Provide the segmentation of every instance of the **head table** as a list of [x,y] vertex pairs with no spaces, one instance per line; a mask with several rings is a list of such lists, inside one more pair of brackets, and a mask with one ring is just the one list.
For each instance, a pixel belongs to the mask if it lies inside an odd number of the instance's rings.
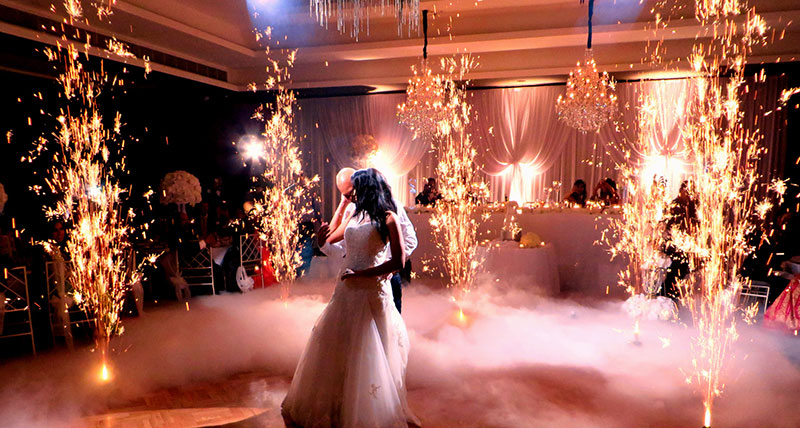
[[[499,256],[490,257],[485,264],[485,270],[502,280],[507,275],[515,276],[519,259],[527,250],[530,255],[529,275],[533,285],[549,294],[551,279],[542,279],[542,275],[556,276],[559,292],[574,292],[597,295],[604,294],[622,295],[622,287],[617,286],[617,274],[624,266],[622,258],[611,259],[607,245],[599,243],[611,218],[618,218],[620,214],[610,214],[582,209],[565,208],[561,210],[544,211],[528,210],[514,216],[523,233],[534,232],[540,236],[545,245],[545,251],[536,252],[516,246],[520,251],[502,251]],[[416,229],[419,245],[411,258],[419,275],[438,275],[443,266],[430,223],[431,213],[411,210],[408,215]],[[479,219],[479,241],[495,241],[500,239],[504,220],[507,215],[503,212],[492,212],[485,220]],[[556,273],[549,271],[543,263],[554,265]],[[429,273],[422,272],[421,264],[429,266]],[[509,250],[515,246],[506,246]]]

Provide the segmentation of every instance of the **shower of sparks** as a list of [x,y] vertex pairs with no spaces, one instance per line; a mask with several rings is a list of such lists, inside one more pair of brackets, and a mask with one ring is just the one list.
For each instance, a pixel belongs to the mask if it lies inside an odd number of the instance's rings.
[[478,168],[475,162],[476,150],[468,128],[471,116],[471,107],[467,100],[467,88],[466,74],[477,66],[473,58],[465,55],[458,60],[452,58],[442,61],[442,67],[445,71],[446,104],[447,118],[439,122],[436,145],[439,161],[437,172],[442,198],[436,205],[430,220],[437,246],[442,251],[446,273],[449,278],[448,287],[455,288],[457,300],[469,292],[474,282],[478,267],[481,263],[477,259],[477,234],[478,222],[474,215],[478,205],[488,194],[486,183],[479,180],[477,173]]
[[427,59],[424,59],[418,67],[413,64],[411,68],[413,75],[406,90],[406,101],[398,107],[397,115],[400,122],[414,133],[414,138],[420,138],[426,141],[432,141],[436,134],[438,122],[446,120],[447,112],[444,108],[445,98],[445,87],[441,76],[437,74],[429,67]]
[[118,56],[125,58],[130,58],[135,57],[134,54],[129,51],[128,45],[122,42],[119,42],[115,37],[107,41],[107,48],[109,52]]
[[781,93],[779,101],[781,106],[785,106],[788,102],[790,98],[799,93],[800,93],[800,87],[794,87],[796,88],[784,89]]
[[79,19],[83,17],[83,8],[81,4],[80,0],[64,0],[64,7],[68,15],[73,19]]
[[[100,101],[106,97],[105,93],[122,84],[118,80],[110,78],[102,68],[96,72],[87,71],[81,60],[88,58],[89,40],[83,45],[86,52],[82,53],[63,36],[64,45],[44,51],[51,61],[59,63],[62,71],[58,78],[66,104],[57,118],[58,130],[51,141],[44,138],[38,140],[36,148],[30,152],[32,157],[47,151],[54,153],[53,160],[45,181],[56,198],[55,205],[44,207],[48,217],[60,219],[71,224],[64,250],[69,256],[72,266],[68,273],[70,282],[74,288],[74,300],[94,318],[96,345],[101,354],[103,370],[108,379],[108,349],[110,338],[123,332],[120,315],[122,310],[124,294],[130,285],[141,279],[142,264],[152,262],[156,256],[147,257],[139,266],[135,266],[130,240],[134,231],[131,223],[134,217],[133,212],[122,207],[123,195],[129,193],[118,184],[118,177],[126,172],[125,159],[121,152],[124,143],[120,134],[122,123],[118,113],[109,121],[101,115]],[[67,12],[72,14],[80,11],[80,2],[66,2]],[[60,251],[53,242],[43,242],[44,247],[51,252]]]
[[[263,138],[249,141],[245,149],[244,156],[257,156],[263,158],[264,172],[253,178],[261,192],[250,214],[256,222],[260,239],[267,244],[270,253],[269,260],[275,276],[281,286],[281,297],[286,300],[291,285],[296,278],[297,269],[302,263],[299,246],[300,236],[299,225],[303,216],[312,213],[310,198],[311,188],[318,182],[318,177],[309,178],[304,176],[298,139],[294,123],[294,112],[296,101],[294,92],[284,87],[290,78],[290,71],[295,59],[296,51],[291,51],[283,61],[271,59],[268,71],[273,74],[267,79],[266,88],[276,92],[276,100],[271,104],[259,107],[253,117],[266,123]],[[272,31],[259,32],[257,39],[269,39]]]
[[[96,0],[91,2],[91,6],[96,10],[97,17],[101,20],[107,20],[113,13],[113,8],[116,4],[117,0]],[[84,10],[81,0],[64,0],[63,5],[66,12],[71,19],[76,20],[84,18]],[[54,4],[52,9],[55,9]]]
[[[641,97],[637,114],[638,128],[637,137],[631,144],[631,149],[624,149],[624,160],[617,165],[623,186],[627,191],[627,203],[621,205],[620,218],[611,218],[608,231],[603,240],[609,245],[612,259],[619,256],[627,258],[627,266],[618,273],[618,285],[624,287],[631,295],[642,294],[655,297],[661,284],[664,255],[661,251],[664,243],[664,220],[670,202],[665,178],[657,175],[645,176],[647,170],[646,159],[659,155],[650,144],[663,109],[675,109],[680,106],[667,105],[655,94],[649,94]],[[634,154],[642,157],[640,161],[632,161]]]
[[[689,103],[689,119],[682,132],[694,175],[693,182],[697,208],[697,223],[690,233],[674,228],[670,231],[675,247],[687,256],[691,273],[677,283],[682,304],[691,312],[696,332],[692,342],[692,370],[686,378],[702,393],[705,415],[705,425],[709,426],[714,399],[721,394],[723,387],[721,377],[728,350],[738,337],[735,314],[739,309],[739,299],[743,288],[749,287],[749,280],[739,275],[742,262],[754,249],[749,238],[760,232],[756,224],[768,208],[756,195],[760,185],[756,162],[764,151],[760,146],[761,137],[758,132],[749,131],[743,122],[740,98],[746,89],[744,75],[747,56],[754,45],[765,43],[766,24],[744,0],[695,0],[694,16],[705,33],[697,36],[689,61],[695,76],[691,78],[692,92]],[[681,9],[667,0],[660,5],[675,12]],[[658,13],[657,20],[665,29],[668,21]]]
[[99,0],[92,3],[96,9],[98,18],[102,20],[109,18],[113,13],[113,8],[116,4],[117,0]]

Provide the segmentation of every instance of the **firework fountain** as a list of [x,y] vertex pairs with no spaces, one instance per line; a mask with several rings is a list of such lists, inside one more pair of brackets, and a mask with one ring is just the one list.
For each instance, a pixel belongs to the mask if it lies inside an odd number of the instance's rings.
[[675,247],[687,256],[691,274],[677,283],[682,304],[691,312],[696,334],[692,343],[692,367],[687,376],[687,382],[695,385],[702,394],[705,411],[705,426],[710,426],[714,400],[721,394],[724,384],[721,378],[728,352],[737,339],[736,318],[741,291],[749,286],[749,280],[739,275],[743,260],[754,250],[749,238],[758,231],[755,223],[766,214],[758,195],[760,180],[757,171],[757,162],[763,151],[760,145],[760,135],[745,128],[740,98],[747,89],[744,74],[747,57],[753,46],[765,42],[766,23],[744,0],[695,0],[695,17],[706,33],[699,35],[689,59],[693,72],[689,119],[682,132],[691,162],[697,209],[697,225],[689,232],[674,228],[670,231]]
[[[112,337],[123,332],[120,316],[125,291],[141,278],[141,265],[135,266],[129,239],[134,231],[131,223],[134,213],[122,207],[125,191],[117,181],[126,171],[125,159],[121,152],[125,145],[121,135],[122,119],[118,112],[111,120],[103,116],[99,104],[115,86],[121,85],[120,80],[109,77],[101,65],[99,72],[90,72],[85,67],[90,47],[88,36],[83,53],[63,35],[62,39],[64,44],[44,51],[51,61],[59,63],[63,70],[58,79],[62,87],[65,104],[57,118],[58,128],[52,142],[42,138],[33,153],[38,155],[48,150],[53,152],[53,164],[45,181],[56,198],[55,204],[45,208],[48,217],[62,219],[72,225],[64,250],[69,256],[71,264],[67,279],[74,287],[74,299],[94,319],[96,350],[101,357],[100,380],[107,381],[112,377],[109,362],[109,344]],[[63,4],[71,20],[81,19],[84,13],[79,1],[68,1]],[[107,17],[111,12],[113,1],[95,4],[99,18]],[[45,247],[51,251],[59,251],[53,243],[45,242]]]
[[[296,102],[295,93],[285,86],[290,78],[290,71],[295,59],[296,51],[290,51],[282,61],[270,57],[268,71],[270,75],[263,88],[275,92],[275,101],[270,104],[260,106],[253,117],[265,123],[263,138],[252,140],[244,149],[247,156],[263,160],[265,167],[263,172],[253,179],[261,191],[250,214],[256,223],[260,241],[266,243],[270,251],[269,262],[281,287],[281,297],[287,299],[298,268],[302,262],[299,249],[300,235],[299,225],[302,217],[312,211],[309,200],[310,188],[318,181],[318,177],[308,178],[303,174],[300,148],[294,123]],[[257,34],[257,40],[271,39],[271,28]],[[250,88],[257,89],[258,85],[252,84]],[[267,47],[266,51],[268,58],[271,52]]]
[[[436,170],[441,189],[442,199],[438,201],[430,220],[438,248],[442,251],[446,273],[449,279],[448,287],[454,288],[454,299],[459,303],[469,292],[474,282],[479,264],[477,235],[478,221],[476,214],[478,203],[486,197],[488,190],[485,182],[480,181],[477,176],[476,151],[469,129],[471,114],[471,108],[467,100],[466,74],[477,65],[472,57],[466,55],[457,59],[451,58],[441,62],[447,76],[443,78],[445,89],[445,119],[438,122],[438,135],[435,142],[439,163]],[[459,308],[459,315],[463,320],[463,311]]]
[[[682,99],[676,101],[675,105],[670,105],[661,93],[659,83],[654,83],[657,89],[649,93],[640,95],[640,103],[637,113],[637,137],[628,148],[618,148],[625,154],[623,161],[617,164],[623,186],[627,191],[627,202],[621,206],[620,218],[612,218],[603,239],[609,245],[612,259],[621,255],[627,259],[627,266],[618,274],[618,283],[632,296],[625,305],[628,311],[638,317],[645,313],[652,313],[650,306],[656,304],[655,308],[663,308],[656,315],[661,319],[670,319],[676,315],[673,304],[657,297],[669,260],[662,252],[665,244],[665,228],[670,200],[668,195],[666,177],[650,173],[646,162],[661,155],[655,142],[660,114],[664,110],[679,111]],[[670,304],[661,304],[658,299]]]

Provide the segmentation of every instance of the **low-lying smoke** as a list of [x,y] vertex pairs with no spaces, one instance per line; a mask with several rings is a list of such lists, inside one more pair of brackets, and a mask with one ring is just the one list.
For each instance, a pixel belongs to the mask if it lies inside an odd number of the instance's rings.
[[[703,414],[701,400],[680,370],[690,368],[690,328],[680,323],[642,322],[639,346],[633,343],[633,321],[620,310],[621,301],[591,302],[544,298],[518,288],[499,287],[495,282],[471,294],[471,300],[463,304],[466,320],[458,320],[456,307],[446,292],[427,288],[418,281],[404,291],[403,309],[411,340],[408,379],[410,403],[426,427],[552,427],[564,425],[601,428],[701,426]],[[38,357],[10,362],[0,368],[0,419],[6,427],[73,426],[78,418],[119,407],[155,390],[207,381],[221,381],[237,373],[255,372],[278,381],[265,383],[248,404],[268,407],[272,415],[278,415],[278,407],[312,327],[333,290],[330,281],[298,283],[288,304],[279,301],[277,289],[257,290],[249,294],[200,297],[190,301],[190,311],[176,304],[150,309],[143,317],[126,321],[126,334],[114,341],[113,382],[103,386],[96,381],[97,359],[86,349],[73,352],[55,351]],[[725,393],[715,402],[714,426],[800,427],[800,414],[794,411],[800,386],[800,347],[797,340],[757,327],[743,327],[727,374]],[[274,416],[269,423],[280,427],[280,417]]]

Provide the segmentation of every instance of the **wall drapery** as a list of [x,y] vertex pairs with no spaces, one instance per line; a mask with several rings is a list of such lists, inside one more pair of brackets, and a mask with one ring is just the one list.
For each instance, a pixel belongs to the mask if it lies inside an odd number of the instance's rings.
[[[395,117],[397,105],[403,102],[405,94],[386,94],[371,96],[339,97],[301,100],[298,118],[298,128],[305,141],[304,150],[313,153],[306,159],[312,164],[312,169],[320,174],[323,199],[338,201],[333,177],[338,169],[345,167],[361,168],[366,167],[375,167],[386,176],[398,200],[404,204],[413,203],[413,197],[409,198],[409,183],[407,177],[410,171],[419,165],[423,157],[430,150],[430,144],[418,139],[413,139],[413,134],[397,122]],[[364,134],[373,136],[378,144],[378,153],[367,161],[353,158],[351,151],[351,144],[355,137]]]
[[[606,125],[597,133],[584,134],[561,123],[555,113],[555,100],[564,90],[563,85],[476,90],[469,92],[474,116],[470,128],[478,150],[477,162],[490,186],[493,200],[509,199],[520,201],[543,199],[554,182],[560,182],[560,196],[564,195],[577,178],[585,180],[590,192],[596,182],[605,177],[616,177],[616,164],[625,160],[624,151],[631,150],[635,162],[648,162],[648,169],[676,180],[682,176],[681,166],[684,153],[680,130],[685,120],[689,81],[685,79],[621,83],[617,85],[620,126]],[[296,117],[309,170],[320,175],[324,216],[331,216],[339,197],[335,188],[334,175],[339,168],[373,166],[382,171],[388,178],[397,199],[405,205],[412,205],[415,191],[423,185],[426,177],[435,175],[436,155],[429,143],[412,139],[413,135],[396,120],[396,107],[406,98],[403,93],[304,99],[299,101],[300,110]],[[760,129],[764,135],[764,145],[770,150],[762,163],[762,173],[769,176],[781,175],[781,157],[786,143],[781,111],[763,117],[764,112],[772,109],[782,89],[786,87],[785,79],[772,78],[757,84],[744,97],[745,122],[750,129]],[[649,130],[650,156],[646,159],[631,144],[638,136],[637,110],[646,94],[659,100],[656,126]],[[378,141],[379,153],[368,165],[357,164],[350,154],[351,141],[359,134],[370,134]]]

